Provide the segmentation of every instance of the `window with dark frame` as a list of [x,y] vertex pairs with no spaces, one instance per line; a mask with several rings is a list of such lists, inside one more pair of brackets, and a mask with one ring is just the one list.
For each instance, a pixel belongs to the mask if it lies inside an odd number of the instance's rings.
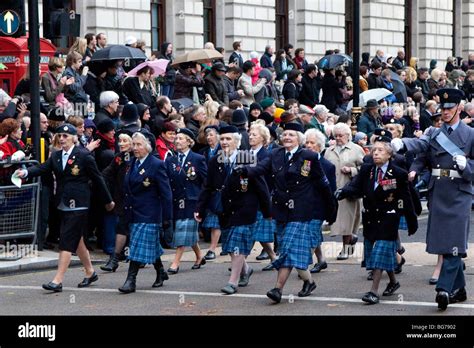
[[412,43],[412,1],[410,0],[405,0],[405,27],[404,25],[405,33],[405,43],[404,47],[405,55],[405,61],[407,62],[407,66],[411,57]]
[[276,0],[275,18],[276,22],[276,49],[282,49],[285,45],[289,43],[289,9],[288,0]]
[[166,41],[166,23],[165,0],[151,0],[151,47],[152,51],[159,51],[161,44]]
[[354,11],[353,4],[353,0],[345,0],[345,48],[346,54],[350,55],[353,51],[354,47],[353,28],[353,15]]
[[203,0],[203,18],[204,26],[203,30],[204,36],[204,43],[211,42],[216,44],[216,11],[215,13],[216,5],[216,0]]

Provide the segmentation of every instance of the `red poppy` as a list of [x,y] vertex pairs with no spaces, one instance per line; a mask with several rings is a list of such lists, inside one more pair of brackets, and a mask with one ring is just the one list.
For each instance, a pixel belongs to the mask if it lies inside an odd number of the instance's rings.
[[68,165],[72,165],[74,161],[71,159],[70,159],[67,161]]

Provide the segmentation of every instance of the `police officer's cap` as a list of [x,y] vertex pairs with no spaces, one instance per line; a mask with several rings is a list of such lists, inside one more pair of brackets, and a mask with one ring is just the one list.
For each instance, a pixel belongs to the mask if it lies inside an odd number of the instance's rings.
[[190,129],[186,128],[180,128],[175,132],[178,134],[184,134],[186,135],[194,141],[195,141],[195,137],[194,134]]
[[375,129],[374,134],[376,137],[375,136],[375,141],[382,142],[386,142],[390,143],[392,140],[392,134],[390,131],[383,129]]
[[461,90],[456,89],[452,88],[443,88],[438,90],[436,94],[439,96],[440,100],[440,107],[443,109],[450,109],[458,105],[465,96],[464,92]]
[[77,131],[75,127],[72,125],[67,123],[65,124],[60,126],[56,129],[56,133],[59,134],[63,133],[61,134],[77,135]]

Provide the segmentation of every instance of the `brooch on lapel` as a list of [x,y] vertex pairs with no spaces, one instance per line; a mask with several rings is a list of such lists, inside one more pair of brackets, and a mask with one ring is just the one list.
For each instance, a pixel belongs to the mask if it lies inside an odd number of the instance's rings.
[[142,168],[139,173],[141,175],[143,175],[145,172],[144,168],[143,170]]
[[151,183],[149,180],[149,178],[146,178],[143,182],[144,187],[149,187]]
[[304,162],[301,168],[301,175],[306,177],[309,176],[311,168],[311,161],[309,160],[304,160]]
[[79,170],[78,165],[74,165],[74,166],[71,170],[72,175],[77,176],[78,176],[80,172],[80,168]]
[[240,181],[241,189],[242,192],[247,192],[248,188],[248,178],[246,178],[240,177]]

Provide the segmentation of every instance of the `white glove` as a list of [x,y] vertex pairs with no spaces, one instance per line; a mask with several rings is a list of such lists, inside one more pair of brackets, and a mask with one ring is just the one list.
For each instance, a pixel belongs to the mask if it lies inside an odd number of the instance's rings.
[[457,155],[453,157],[453,159],[456,163],[458,167],[460,170],[464,170],[466,168],[467,164],[467,158],[465,156],[459,155]]
[[394,151],[396,153],[401,150],[404,146],[402,139],[396,138],[392,140],[391,143],[392,148]]
[[16,152],[11,156],[11,161],[13,162],[22,161],[25,157],[26,156],[24,152],[20,150]]

